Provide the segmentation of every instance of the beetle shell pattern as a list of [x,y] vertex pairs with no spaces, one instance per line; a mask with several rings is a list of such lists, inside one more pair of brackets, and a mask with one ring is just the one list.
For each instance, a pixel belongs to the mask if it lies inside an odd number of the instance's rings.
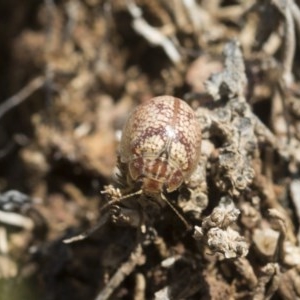
[[129,117],[124,127],[120,147],[120,160],[127,165],[131,179],[135,182],[142,182],[142,189],[144,193],[151,195],[160,193],[164,191],[171,192],[177,189],[184,181],[188,179],[197,166],[200,154],[201,132],[200,126],[191,107],[182,100],[171,96],[160,96],[151,99],[137,107]]

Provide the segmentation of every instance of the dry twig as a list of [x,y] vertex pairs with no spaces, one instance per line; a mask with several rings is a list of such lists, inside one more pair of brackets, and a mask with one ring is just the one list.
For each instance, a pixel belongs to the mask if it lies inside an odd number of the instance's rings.
[[104,288],[101,291],[95,299],[96,300],[105,300],[109,298],[116,289],[126,277],[132,273],[137,265],[140,265],[144,263],[144,259],[142,247],[140,243],[132,253],[128,261],[121,265],[119,269],[117,271],[111,278]]
[[142,16],[142,11],[132,0],[127,0],[127,6],[128,10],[134,19],[132,25],[134,29],[137,33],[141,35],[151,44],[161,46],[164,50],[167,55],[170,59],[175,65],[179,65],[181,61],[181,56],[175,46],[169,38],[165,36],[162,32],[155,28],[149,25],[146,20]]
[[45,83],[45,78],[41,76],[35,78],[28,83],[25,87],[21,89],[18,93],[4,101],[0,106],[0,119],[9,111],[16,106],[20,104],[25,100],[32,94],[37,90],[41,88]]

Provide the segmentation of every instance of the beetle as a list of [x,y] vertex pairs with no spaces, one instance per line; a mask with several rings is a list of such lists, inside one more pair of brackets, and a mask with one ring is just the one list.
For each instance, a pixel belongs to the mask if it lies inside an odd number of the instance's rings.
[[[129,116],[123,128],[119,154],[119,168],[122,172],[119,176],[121,179],[126,178],[126,183],[132,191],[128,194],[123,195],[119,190],[109,186],[101,193],[111,195],[113,199],[103,206],[102,210],[114,204],[118,204],[123,200],[138,195],[144,194],[148,200],[144,201],[147,203],[149,199],[162,200],[168,204],[189,230],[191,227],[182,215],[163,194],[173,192],[181,186],[183,182],[188,180],[197,167],[200,157],[201,131],[200,125],[192,109],[187,103],[180,99],[172,96],[166,95],[155,97],[136,107],[134,111]],[[103,219],[93,228],[84,233],[72,238],[64,240],[65,243],[69,243],[83,239],[103,225],[107,221],[107,217]],[[133,223],[127,220],[130,218],[118,210],[117,222],[123,218],[124,222]]]
[[124,126],[120,146],[120,160],[121,164],[125,164],[125,168],[128,172],[127,177],[130,184],[140,183],[142,191],[147,195],[154,196],[163,192],[169,193],[179,188],[183,182],[189,178],[197,166],[200,155],[201,131],[200,125],[196,118],[193,109],[181,99],[166,95],[152,98],[139,106],[132,112]]

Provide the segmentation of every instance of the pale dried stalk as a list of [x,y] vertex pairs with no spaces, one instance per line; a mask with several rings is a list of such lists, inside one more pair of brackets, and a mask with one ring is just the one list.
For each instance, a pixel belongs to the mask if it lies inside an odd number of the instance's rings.
[[8,246],[7,233],[5,229],[1,225],[0,230],[0,253],[3,254],[7,254],[8,252]]
[[35,78],[31,81],[23,88],[17,93],[13,96],[4,101],[0,106],[0,118],[1,118],[9,111],[16,106],[20,104],[25,100],[32,94],[37,90],[42,87],[45,83],[45,78],[42,76]]
[[284,82],[286,86],[290,86],[293,81],[292,69],[295,53],[296,47],[295,28],[292,11],[292,0],[282,1],[284,0],[274,0],[270,2],[272,2],[283,16],[284,16],[285,20],[285,31],[284,48],[282,61],[283,69],[283,73],[282,77]]
[[109,298],[115,290],[127,276],[133,272],[136,266],[142,264],[144,261],[142,248],[140,244],[139,243],[137,247],[136,248],[132,253],[128,261],[121,265],[121,266],[111,278],[107,284],[94,300],[105,300]]
[[134,291],[134,296],[133,300],[143,300],[147,299],[145,297],[146,281],[145,277],[142,273],[138,273],[135,278],[136,279],[136,283]]
[[300,10],[298,5],[292,0],[291,0],[291,4],[290,2],[291,7],[291,11],[296,27],[298,35],[298,39],[300,39]]
[[34,225],[33,221],[29,218],[16,213],[9,212],[5,212],[0,210],[0,222],[9,225],[11,225],[23,228],[29,230],[33,229]]
[[[290,188],[291,198],[295,207],[296,211],[296,215],[297,215],[299,222],[300,220],[300,181],[298,178],[297,180],[293,180],[290,184]],[[300,243],[300,228],[298,228],[298,233],[297,240],[298,238],[298,243]]]
[[170,300],[169,292],[170,288],[168,287],[169,286],[165,287],[155,293],[155,297],[154,300]]
[[150,43],[154,45],[161,46],[164,50],[167,55],[173,63],[177,65],[181,63],[181,56],[175,46],[170,39],[165,36],[162,32],[155,28],[149,25],[146,21],[142,16],[142,12],[140,8],[132,1],[127,1],[127,7],[129,12],[134,19],[132,25],[135,31],[146,39]]
[[283,66],[284,68],[283,79],[286,85],[289,86],[292,84],[293,80],[292,69],[295,53],[296,47],[295,28],[292,14],[291,9],[290,1],[287,1],[287,4],[285,10],[285,21],[286,19],[285,28],[285,43],[283,59]]

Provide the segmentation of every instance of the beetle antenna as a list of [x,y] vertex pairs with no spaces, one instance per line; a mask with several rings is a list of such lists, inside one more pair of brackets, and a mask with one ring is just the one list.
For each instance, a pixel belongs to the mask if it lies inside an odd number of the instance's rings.
[[165,194],[161,194],[162,201],[163,200],[164,200],[179,218],[183,223],[187,229],[187,230],[191,230],[192,228],[192,227],[188,222],[186,219],[177,209],[164,195]]
[[[137,195],[141,195],[143,193],[142,189],[141,189],[137,191],[126,195],[125,196],[117,197],[114,199],[109,201],[104,205],[101,207],[101,211],[102,211],[108,207],[112,205],[116,204],[123,201],[124,200]],[[108,193],[105,191],[100,192],[103,194],[104,194]]]
[[[91,228],[84,232],[80,234],[67,239],[62,240],[66,244],[72,243],[78,241],[85,239],[93,233],[99,229],[106,223],[108,219],[108,215],[107,214],[102,216],[98,222]],[[142,190],[137,190],[139,191],[111,200],[102,207],[101,206],[100,212],[101,212],[108,207],[114,204],[116,204],[120,202],[125,199],[138,195],[142,194]],[[102,194],[106,193],[105,191],[100,193],[102,193]]]
[[93,227],[78,235],[63,240],[63,243],[68,244],[78,241],[86,239],[89,236],[93,233],[97,231],[99,229],[107,222],[108,218],[108,216],[104,216],[104,218],[100,218],[100,219]]

